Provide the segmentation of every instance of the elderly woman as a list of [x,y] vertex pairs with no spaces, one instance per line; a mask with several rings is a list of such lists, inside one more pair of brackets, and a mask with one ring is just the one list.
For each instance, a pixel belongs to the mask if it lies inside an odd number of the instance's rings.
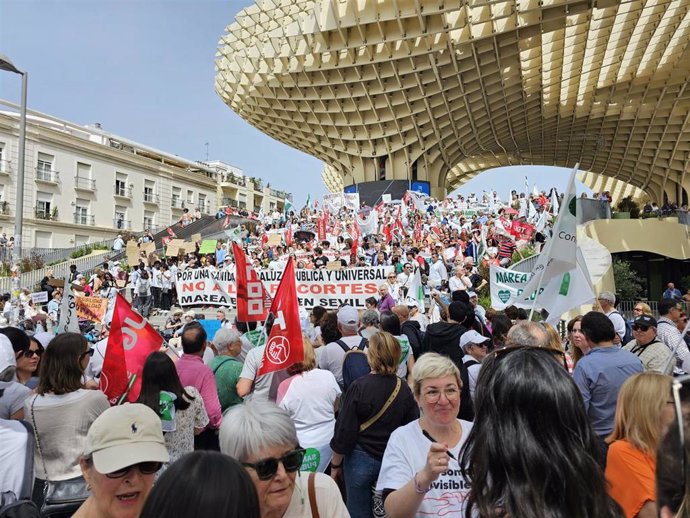
[[147,500],[139,518],[190,518],[216,516],[227,518],[260,518],[260,513],[256,490],[249,475],[239,462],[218,452],[202,450],[187,454],[172,465],[157,481]]
[[220,442],[221,452],[241,462],[248,472],[257,491],[262,518],[314,518],[318,515],[325,518],[345,518],[349,516],[337,486],[329,477],[320,473],[308,475],[299,472],[304,456],[304,450],[300,448],[294,423],[285,411],[271,402],[255,400],[232,408],[225,414],[220,431]]
[[[588,419],[576,384],[551,349],[544,347],[510,346],[496,351],[485,359],[479,376],[475,398],[475,422],[459,456],[461,473],[473,482],[465,504],[473,515],[485,517],[492,516],[550,516],[586,518],[617,518],[622,516],[616,504],[606,493],[605,479],[595,456],[598,450],[597,441]],[[420,483],[420,490],[428,489]],[[452,492],[445,499],[452,499]]]
[[236,329],[221,328],[216,333],[214,337],[213,342],[218,353],[209,364],[215,376],[218,394],[221,406],[223,412],[232,406],[241,403],[242,399],[237,393],[236,387],[243,367],[243,363],[239,359],[242,349],[242,341],[240,333]]
[[61,481],[79,477],[81,473],[79,460],[85,448],[87,432],[97,417],[110,407],[106,397],[101,391],[83,389],[82,382],[84,371],[93,352],[85,338],[77,333],[62,333],[51,340],[41,360],[39,384],[36,389],[36,395],[27,399],[24,406],[25,417],[32,424],[36,439],[35,461],[36,481],[33,500],[38,503],[43,501],[43,481]]
[[334,453],[331,468],[331,477],[338,478],[344,474],[347,496],[347,508],[353,517],[364,518],[372,516],[373,501],[371,487],[376,483],[389,436],[397,429],[418,418],[418,410],[409,386],[396,375],[401,353],[400,343],[389,332],[379,332],[370,337],[368,349],[368,359],[372,372],[355,380],[349,387],[341,410],[337,418],[335,432],[331,445]]
[[458,463],[459,454],[473,423],[457,419],[462,384],[458,368],[448,357],[435,353],[425,353],[417,361],[412,372],[414,395],[423,416],[394,431],[389,439],[376,488],[382,492],[387,515],[391,517],[439,515],[443,509],[453,509],[453,515],[464,516],[464,504],[470,485],[460,473]]
[[113,407],[105,411],[94,421],[89,430],[83,455],[79,464],[91,494],[72,518],[138,518],[153,484],[155,475],[169,458],[165,445],[159,417],[147,406],[137,403]]
[[[647,372],[630,376],[622,386],[618,396],[613,433],[606,439],[610,446],[608,451],[605,475],[608,483],[609,493],[624,511],[626,518],[655,518],[657,514],[655,483],[656,452],[660,442],[662,428],[672,423],[663,419],[668,416],[669,400],[672,378],[655,372]],[[673,411],[669,414],[673,421]]]
[[313,470],[323,472],[331,461],[332,453],[330,446],[330,442],[333,436],[335,424],[335,414],[341,394],[341,390],[333,374],[329,371],[316,368],[316,360],[313,347],[308,339],[304,336],[304,360],[288,368],[288,373],[292,376],[279,384],[276,403],[287,412],[295,424],[299,443],[302,447],[315,449],[319,451],[318,464]]

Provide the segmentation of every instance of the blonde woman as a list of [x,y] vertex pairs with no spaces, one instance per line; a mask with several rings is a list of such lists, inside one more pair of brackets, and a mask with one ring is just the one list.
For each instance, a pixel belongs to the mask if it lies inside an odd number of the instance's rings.
[[655,488],[656,454],[662,430],[674,416],[670,393],[672,378],[655,372],[646,372],[631,376],[622,386],[619,393],[614,422],[614,430],[606,440],[609,445],[605,475],[609,486],[609,494],[622,508],[626,518],[657,518],[657,512]]

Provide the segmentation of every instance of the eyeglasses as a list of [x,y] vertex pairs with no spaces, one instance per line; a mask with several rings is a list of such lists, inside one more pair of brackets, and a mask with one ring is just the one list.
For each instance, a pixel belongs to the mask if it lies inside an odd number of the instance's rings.
[[106,477],[113,479],[122,478],[131,472],[136,467],[142,475],[148,475],[153,474],[159,471],[162,466],[162,462],[148,461],[132,465],[110,473],[106,473]]
[[649,326],[635,325],[632,326],[633,331],[637,331],[646,332],[649,328]]
[[295,472],[301,467],[304,456],[306,450],[299,448],[288,452],[279,458],[268,458],[260,460],[254,463],[243,462],[242,465],[254,469],[259,480],[269,480],[274,477],[278,469],[278,463],[282,463],[286,472],[290,473]]
[[39,349],[34,350],[31,349],[23,351],[22,355],[26,358],[31,358],[31,357],[35,356],[40,358],[43,353],[43,350]]
[[460,390],[456,387],[450,387],[444,390],[440,390],[432,389],[424,393],[423,396],[426,402],[432,404],[436,404],[440,399],[442,393],[449,402],[457,401],[460,397]]
[[644,311],[643,308],[639,307],[635,307],[633,311],[636,312],[642,312]]

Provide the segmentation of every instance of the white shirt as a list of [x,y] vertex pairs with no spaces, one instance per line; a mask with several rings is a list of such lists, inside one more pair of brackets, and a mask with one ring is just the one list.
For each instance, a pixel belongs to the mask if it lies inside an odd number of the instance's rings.
[[[481,362],[473,364],[467,367],[469,383],[469,388],[471,397],[474,401],[474,397],[477,381],[481,367]],[[470,362],[478,362],[478,360],[469,354],[465,354],[463,357],[463,364]]]
[[[320,349],[323,349],[319,361],[319,368],[327,370],[333,373],[339,385],[343,386],[342,364],[345,356],[345,352],[339,344],[335,342],[331,342]],[[358,335],[341,337],[341,340],[351,349],[358,347],[361,342],[362,337]]]
[[438,286],[442,280],[448,280],[448,274],[445,266],[443,262],[439,259],[431,264],[430,268],[429,277],[429,281],[433,282]]
[[625,321],[621,315],[615,309],[605,314],[609,318],[613,325],[617,335],[622,339],[624,338],[626,330],[626,326]]
[[26,497],[31,497],[31,494],[25,495],[21,495],[26,459],[26,451],[28,435],[26,428],[19,421],[0,419],[0,444],[2,444],[2,448],[0,448],[0,465],[4,467],[0,472],[0,492],[4,492],[11,491],[17,498]]
[[448,283],[451,293],[458,290],[465,291],[468,289],[469,285],[465,282],[466,277],[457,278],[459,277],[454,276],[449,279]]

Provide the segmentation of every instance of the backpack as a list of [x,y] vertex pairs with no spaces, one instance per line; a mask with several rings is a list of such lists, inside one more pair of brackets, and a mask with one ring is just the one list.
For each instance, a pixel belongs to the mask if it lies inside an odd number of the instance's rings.
[[38,508],[35,503],[31,500],[34,477],[33,469],[34,461],[34,434],[30,425],[23,421],[18,421],[26,428],[27,434],[26,457],[24,468],[24,474],[22,488],[22,493],[17,497],[14,493],[10,491],[0,494],[0,518],[40,518],[40,513]]
[[148,280],[142,281],[140,279],[139,284],[138,293],[141,295],[145,295],[147,292],[150,284]]
[[343,385],[344,393],[352,382],[357,379],[370,373],[371,371],[368,361],[367,355],[364,351],[368,344],[368,340],[364,337],[356,348],[350,349],[345,342],[339,339],[335,342],[344,350],[345,354],[342,365]]
[[615,311],[610,314],[616,314],[620,315],[623,319],[625,324],[625,333],[621,341],[621,345],[625,345],[634,339],[632,328],[632,324],[629,321],[622,317],[618,311]]
[[466,369],[469,369],[470,366],[481,364],[478,361],[473,359],[463,363]]

